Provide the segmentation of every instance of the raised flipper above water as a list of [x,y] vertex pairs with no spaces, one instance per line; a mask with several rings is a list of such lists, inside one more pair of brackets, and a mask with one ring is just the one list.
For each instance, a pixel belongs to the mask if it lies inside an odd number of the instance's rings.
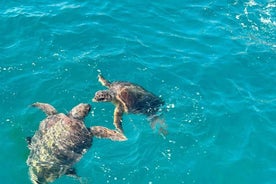
[[108,88],[110,87],[111,83],[107,80],[100,74],[98,76],[98,81],[104,86]]

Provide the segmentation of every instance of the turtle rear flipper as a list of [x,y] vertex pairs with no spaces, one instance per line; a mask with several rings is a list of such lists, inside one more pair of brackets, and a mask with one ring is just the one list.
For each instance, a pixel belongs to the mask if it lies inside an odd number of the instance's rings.
[[105,138],[110,139],[114,141],[126,141],[127,139],[123,134],[115,130],[112,130],[105,127],[99,126],[94,126],[90,128],[90,132],[94,135],[93,136],[100,138]]
[[79,177],[75,168],[71,168],[67,170],[65,174],[69,176],[79,178]]
[[55,108],[49,104],[45,103],[35,102],[37,103],[34,103],[30,106],[35,107],[36,107],[40,109],[48,116],[57,114],[57,110]]
[[32,136],[27,136],[25,139],[29,147],[30,144],[31,145]]
[[167,124],[166,126],[165,120],[160,117],[156,115],[155,116],[151,116],[149,117],[150,125],[153,130],[158,129],[159,134],[163,135],[161,136],[166,136],[168,133],[167,128]]
[[80,184],[84,183],[81,181],[83,180],[78,174],[76,170],[76,168],[72,167],[73,168],[69,168],[66,172],[65,175],[70,176],[68,177],[72,177],[78,180]]

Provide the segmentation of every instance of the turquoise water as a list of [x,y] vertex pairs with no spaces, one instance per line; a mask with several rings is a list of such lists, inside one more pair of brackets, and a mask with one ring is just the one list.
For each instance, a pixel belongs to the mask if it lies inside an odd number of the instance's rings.
[[168,183],[253,184],[269,184],[276,183],[276,125],[276,36],[276,2],[271,0],[265,1],[250,0],[206,1],[112,1],[55,1],[2,1],[0,9],[0,98],[1,170],[0,174],[1,182],[7,184],[30,183],[26,161],[29,153],[25,137],[34,134],[45,115],[37,109],[30,108],[30,104],[37,101],[51,103],[61,112],[68,112],[72,107],[81,102],[91,103],[94,108],[85,121],[87,126],[100,125],[112,128],[113,105],[106,103],[93,103],[91,100],[95,92],[104,88],[97,82],[97,75],[100,71],[109,80],[124,80],[136,83],[162,97],[166,103],[163,110],[169,133],[165,138],[152,131],[145,117],[137,115],[124,115],[124,127],[128,142],[116,142],[100,139],[95,139],[92,147],[76,165],[81,181],[66,175],[53,183],[95,183],[164,184]]

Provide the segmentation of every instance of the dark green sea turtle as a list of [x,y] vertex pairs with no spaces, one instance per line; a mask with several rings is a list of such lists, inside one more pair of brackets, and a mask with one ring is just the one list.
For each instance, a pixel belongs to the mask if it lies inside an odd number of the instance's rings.
[[122,141],[126,140],[126,137],[117,131],[111,130],[104,127],[98,126],[87,128],[83,121],[85,117],[89,112],[91,107],[89,104],[84,104],[82,103],[76,106],[66,115],[62,113],[58,113],[54,107],[48,104],[42,103],[34,103],[32,106],[39,108],[46,113],[47,117],[41,122],[38,130],[33,137],[28,139],[29,144],[30,154],[27,160],[27,164],[29,167],[29,173],[33,184],[45,184],[51,182],[65,174],[70,175],[76,175],[74,167],[74,164],[80,160],[82,156],[91,146],[93,137],[106,138],[116,141]]
[[124,113],[143,114],[149,117],[151,123],[151,127],[155,129],[156,123],[160,123],[160,127],[159,131],[163,134],[167,133],[165,129],[164,130],[165,125],[164,120],[160,119],[157,114],[163,104],[164,106],[164,101],[159,97],[148,91],[139,85],[128,82],[120,82],[122,81],[112,82],[112,83],[107,80],[101,75],[99,73],[98,78],[99,82],[104,86],[108,88],[107,90],[101,90],[96,92],[94,98],[91,100],[94,102],[111,102],[115,105],[114,116],[114,124],[117,130],[123,132],[122,121],[122,117]]

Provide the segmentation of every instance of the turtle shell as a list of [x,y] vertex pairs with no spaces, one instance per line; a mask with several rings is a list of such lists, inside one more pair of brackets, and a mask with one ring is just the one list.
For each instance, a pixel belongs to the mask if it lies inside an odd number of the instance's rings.
[[29,146],[30,150],[30,154],[28,158],[27,163],[30,167],[30,175],[33,183],[46,183],[51,182],[67,172],[80,159],[87,149],[91,147],[92,143],[92,136],[88,129],[84,125],[83,121],[75,119],[69,117],[62,113],[58,114],[49,116],[41,122],[39,129],[32,138]]
[[116,95],[116,99],[123,105],[124,109],[125,112],[130,113],[139,113],[147,115],[151,115],[155,114],[164,103],[164,102],[161,98],[146,90],[142,87],[138,85],[126,82],[115,82],[111,84],[110,90],[112,90]]

